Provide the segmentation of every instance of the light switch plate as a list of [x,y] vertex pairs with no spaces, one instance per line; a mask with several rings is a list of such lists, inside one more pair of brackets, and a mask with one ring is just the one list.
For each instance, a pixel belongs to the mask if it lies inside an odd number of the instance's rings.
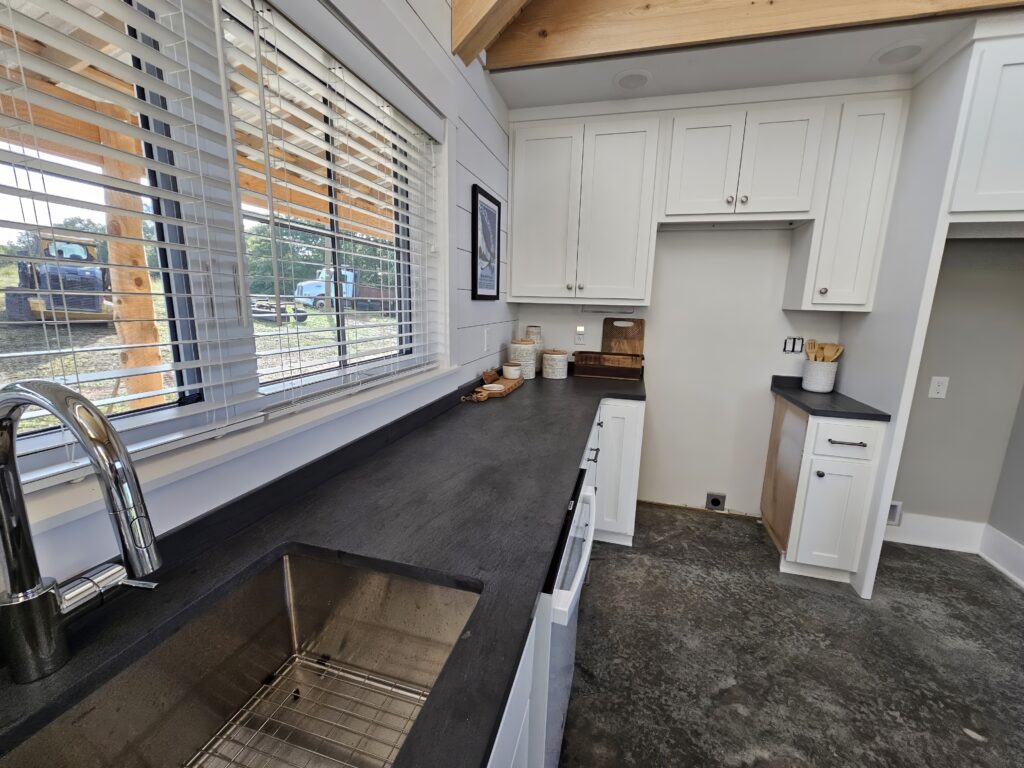
[[933,399],[945,399],[946,397],[949,384],[949,377],[943,376],[933,376],[930,381],[928,392],[928,398]]
[[581,325],[577,325],[574,338],[574,344],[580,346],[585,345],[585,326]]

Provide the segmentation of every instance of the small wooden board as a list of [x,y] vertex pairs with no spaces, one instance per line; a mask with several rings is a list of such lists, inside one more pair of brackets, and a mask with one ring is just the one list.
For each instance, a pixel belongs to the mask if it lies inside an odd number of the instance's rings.
[[604,319],[602,335],[602,352],[627,354],[642,355],[644,350],[645,320],[641,319],[608,317]]
[[500,378],[491,383],[502,385],[505,388],[501,391],[492,391],[484,389],[482,386],[475,389],[472,394],[462,397],[463,402],[483,402],[492,398],[501,398],[506,396],[522,385],[525,379],[510,379]]

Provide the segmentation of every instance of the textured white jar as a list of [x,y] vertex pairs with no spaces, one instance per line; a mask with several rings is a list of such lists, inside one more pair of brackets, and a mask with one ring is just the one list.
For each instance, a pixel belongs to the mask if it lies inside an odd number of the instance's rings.
[[821,393],[827,393],[833,391],[839,362],[829,362],[805,360],[804,365],[802,383],[802,390]]
[[509,348],[509,362],[518,363],[522,366],[522,379],[531,379],[535,378],[536,372],[536,354],[535,345],[533,341],[529,339],[518,339],[512,341]]
[[536,365],[538,370],[542,370],[543,349],[544,349],[542,333],[542,328],[538,325],[530,325],[526,327],[526,334],[525,338],[534,342],[535,350]]
[[542,375],[545,379],[563,379],[567,378],[568,363],[568,352],[561,350],[554,349],[544,350],[543,357]]

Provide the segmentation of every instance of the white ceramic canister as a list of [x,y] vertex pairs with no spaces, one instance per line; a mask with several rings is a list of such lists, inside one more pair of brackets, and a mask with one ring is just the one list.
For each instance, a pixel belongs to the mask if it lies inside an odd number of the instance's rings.
[[553,349],[549,349],[543,351],[543,361],[542,374],[545,379],[563,379],[567,378],[568,364],[568,352],[563,350]]
[[822,393],[827,393],[833,391],[839,362],[829,362],[805,360],[803,369],[802,388],[806,391]]
[[531,379],[535,378],[536,372],[536,360],[535,345],[533,341],[529,339],[514,339],[509,346],[509,362],[520,364],[522,369],[522,379]]
[[526,328],[526,338],[534,342],[536,354],[536,365],[538,370],[542,370],[543,348],[542,328],[538,325],[528,325]]

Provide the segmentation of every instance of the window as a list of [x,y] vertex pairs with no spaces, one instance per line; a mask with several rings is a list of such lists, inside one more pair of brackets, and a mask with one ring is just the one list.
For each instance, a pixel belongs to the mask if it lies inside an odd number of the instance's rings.
[[263,0],[222,0],[232,131],[243,221],[244,241],[259,380],[264,387],[280,382],[305,383],[327,375],[352,380],[435,363],[438,353],[436,259],[429,246],[432,241],[433,141]]
[[[447,287],[440,285],[433,227],[435,142],[262,0],[224,0],[219,7],[202,0],[0,0],[0,384],[31,377],[53,379],[78,390],[144,437],[226,424],[323,391],[362,388],[435,366],[444,350],[443,307]],[[44,414],[28,413],[20,431],[41,431],[54,425]]]
[[[200,169],[215,166],[198,147],[197,98],[199,74],[188,72],[188,60],[198,52],[183,36],[183,15],[159,24],[147,7],[108,0],[71,4],[40,1],[0,3],[0,383],[26,378],[48,378],[78,389],[111,415],[203,401],[194,296],[193,268],[209,269],[205,188],[210,181]],[[49,418],[30,414],[21,424],[22,433],[52,425]]]

